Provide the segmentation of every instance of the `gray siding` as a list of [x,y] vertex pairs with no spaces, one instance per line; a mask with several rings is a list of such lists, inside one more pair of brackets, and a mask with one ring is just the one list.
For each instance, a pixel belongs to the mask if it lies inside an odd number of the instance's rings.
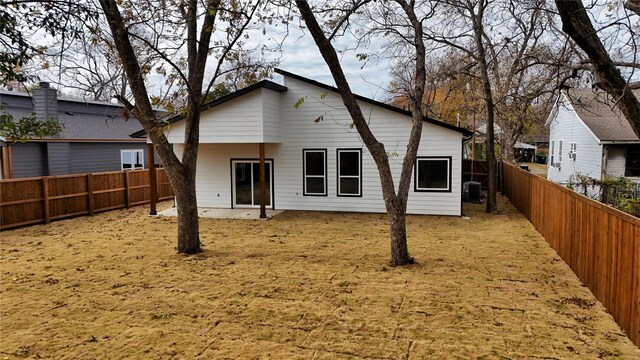
[[[142,149],[144,153],[144,166],[148,168],[147,157],[147,145],[143,143],[35,143],[20,143],[12,145],[13,178],[61,175],[94,172],[121,171],[121,159],[120,150],[135,149]],[[156,154],[156,164],[161,164]]]
[[42,143],[19,143],[11,145],[13,177],[18,178],[45,176],[47,175],[46,156],[46,144]]
[[64,175],[69,174],[69,157],[70,153],[69,148],[70,148],[69,143],[47,143],[48,169],[48,175]]
[[146,169],[148,166],[146,157],[147,155],[147,145],[143,143],[70,143],[70,150],[69,173],[86,173],[93,172],[116,171],[121,170],[121,150],[136,149],[144,149],[144,164]]

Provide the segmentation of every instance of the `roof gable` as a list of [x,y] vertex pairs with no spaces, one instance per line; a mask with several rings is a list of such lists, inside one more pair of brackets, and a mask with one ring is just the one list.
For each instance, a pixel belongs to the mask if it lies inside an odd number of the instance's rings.
[[[262,81],[202,105],[200,109],[201,112],[227,102],[261,88],[269,89],[281,93],[287,91],[286,87],[269,80],[262,80]],[[355,95],[356,99],[363,102],[410,117],[412,116],[412,112],[359,95]],[[275,69],[276,72],[284,76],[290,77],[330,91],[338,92],[338,89],[332,86],[315,81],[280,69]],[[474,133],[464,128],[446,123],[427,117],[423,117],[424,121],[444,128],[458,132],[466,136],[470,136]],[[183,119],[183,114],[178,114],[163,120],[170,125]],[[147,135],[143,129],[129,135],[133,138],[140,137]]]
[[[572,108],[580,119],[600,142],[622,142],[633,143],[640,142],[640,140],[631,127],[628,121],[621,112],[615,105],[611,96],[605,92],[600,90],[584,89],[570,89],[563,94],[565,99],[568,99]],[[640,98],[640,91],[635,89],[634,94]]]
[[[259,82],[234,92],[203,104],[200,108],[200,112],[210,109],[227,102],[259,89],[264,88],[281,93],[287,91],[286,87],[269,80],[263,80]],[[168,117],[168,118],[162,121],[170,125],[184,119],[184,114],[180,113]],[[131,137],[138,138],[146,135],[146,131],[144,129],[130,134]]]
[[[355,98],[360,101],[410,117],[412,116],[412,112],[369,98],[360,95],[354,94]],[[275,72],[287,77],[302,81],[318,87],[338,93],[340,91],[335,87],[310,79],[276,68]],[[467,129],[436,120],[426,116],[423,117],[423,121],[461,133],[466,136],[470,136],[474,133]]]

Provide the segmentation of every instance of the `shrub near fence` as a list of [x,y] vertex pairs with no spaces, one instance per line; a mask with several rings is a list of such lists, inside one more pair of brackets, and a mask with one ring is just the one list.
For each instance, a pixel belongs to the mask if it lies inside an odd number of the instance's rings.
[[505,163],[503,167],[503,192],[519,211],[523,213],[564,261],[571,267],[583,284],[587,286],[601,303],[605,306],[628,336],[636,345],[640,346],[640,219],[595,201],[556,184]]
[[[95,213],[149,203],[150,199],[149,170],[138,170],[96,173],[0,180],[0,229],[4,230],[10,228],[48,222],[82,215],[91,215]],[[167,177],[163,169],[157,169],[157,195],[159,201],[173,198],[173,193]]]

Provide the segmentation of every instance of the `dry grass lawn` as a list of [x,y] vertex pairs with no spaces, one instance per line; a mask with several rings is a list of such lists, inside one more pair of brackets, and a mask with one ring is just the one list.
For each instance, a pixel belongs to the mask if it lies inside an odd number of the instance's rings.
[[306,212],[287,212],[267,221],[202,219],[201,236],[206,245],[204,254],[188,257],[175,254],[176,219],[147,217],[143,207],[1,233],[0,352],[1,358],[157,358],[388,359],[425,359],[536,358],[553,359],[640,358],[640,351],[625,336],[604,309],[521,215],[504,202],[502,215],[486,216],[477,208],[467,209],[471,219],[413,216],[408,219],[409,247],[418,264],[398,269],[387,266],[389,254],[385,215]]

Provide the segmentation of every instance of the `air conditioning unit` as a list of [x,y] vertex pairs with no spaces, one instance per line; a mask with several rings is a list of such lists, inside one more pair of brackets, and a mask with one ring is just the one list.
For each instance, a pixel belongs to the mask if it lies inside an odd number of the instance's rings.
[[481,183],[473,181],[468,181],[463,183],[463,200],[469,202],[481,203]]

